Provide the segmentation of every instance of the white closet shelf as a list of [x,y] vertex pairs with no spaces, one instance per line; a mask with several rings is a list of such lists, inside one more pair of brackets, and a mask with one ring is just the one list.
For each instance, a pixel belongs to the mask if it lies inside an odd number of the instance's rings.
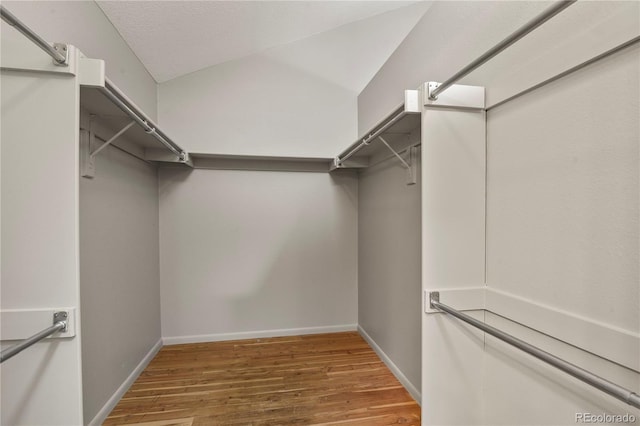
[[402,104],[346,149],[336,156],[331,166],[331,170],[365,168],[393,154],[390,149],[397,153],[420,143],[420,115],[421,111],[420,98],[420,90],[405,90],[405,102]]
[[95,133],[104,141],[121,131],[128,125],[133,122],[134,124],[121,133],[122,140],[113,141],[113,144],[147,161],[176,163],[185,166],[192,166],[188,153],[173,141],[138,107],[108,80],[104,77],[103,84],[80,85],[80,106],[83,116],[81,121],[82,127],[88,130],[93,126]]
[[333,158],[301,157],[261,156],[222,154],[198,153],[190,153],[190,157],[193,163],[193,167],[197,169],[241,170],[276,171],[311,172],[329,172]]
[[[188,153],[188,161],[180,161],[179,157],[170,151],[151,134],[147,132],[139,125],[133,125],[123,133],[122,137],[113,143],[116,147],[144,160],[160,163],[164,166],[177,167],[188,167],[202,169],[240,170],[287,171],[312,172],[329,172],[333,158],[241,155],[214,153]],[[81,127],[88,131],[92,126],[97,137],[104,142],[120,131],[131,122],[132,118],[110,99],[105,93],[105,89],[100,86],[88,85],[81,87],[80,95],[81,117]],[[157,128],[151,120],[146,120],[152,128]],[[94,117],[93,124],[89,123],[92,115]]]
[[342,169],[355,169],[367,167],[391,156],[399,157],[406,168],[411,166],[400,157],[409,148],[420,144],[420,90],[406,90],[403,103],[362,137],[334,158],[263,156],[210,153],[188,153],[175,143],[138,107],[104,76],[104,61],[82,57],[80,97],[81,127],[90,134],[81,138],[81,147],[83,176],[92,177],[94,172],[93,157],[102,149],[91,135],[144,160],[174,166],[207,169],[321,172],[332,172]]

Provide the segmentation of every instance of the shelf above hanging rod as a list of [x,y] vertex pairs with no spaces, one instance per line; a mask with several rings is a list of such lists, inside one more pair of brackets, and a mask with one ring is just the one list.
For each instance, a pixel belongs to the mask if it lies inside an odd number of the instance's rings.
[[[191,165],[188,153],[172,140],[138,107],[105,76],[105,61],[87,58],[74,47],[59,43],[51,45],[2,6],[0,6],[0,17],[6,22],[51,56],[56,65],[67,66],[70,52],[72,48],[80,59],[77,68],[81,91],[81,107],[87,110],[90,114],[98,116],[111,116],[121,117],[129,122],[132,120],[140,127],[131,129],[126,136],[136,145],[141,146],[149,160],[153,161],[172,162]],[[119,136],[123,133],[117,129],[111,129]],[[116,120],[110,125],[122,127]],[[167,157],[166,150],[176,157]],[[89,157],[93,158],[100,148]],[[113,142],[114,138],[109,140],[109,144]]]
[[169,150],[179,157],[180,161],[184,162],[188,160],[188,154],[180,146],[175,143],[163,132],[159,129],[157,125],[136,106],[107,78],[105,78],[105,87],[100,89],[101,93],[109,99],[139,125],[146,133],[151,135]]
[[[404,103],[397,108],[375,126],[363,137],[359,139],[337,156],[335,158],[331,170],[346,168],[359,168],[367,166],[367,161],[362,159],[367,158],[380,149],[385,149],[384,145],[378,146],[379,136],[389,136],[394,135],[405,136],[405,139],[420,127],[420,115],[421,111],[420,98],[420,91],[416,90],[406,90],[404,95],[405,99]],[[402,148],[395,147],[392,149],[398,149],[407,148],[403,146]]]
[[445,313],[487,333],[556,368],[588,384],[593,387],[618,399],[636,408],[640,408],[640,395],[633,391],[625,388],[567,361],[513,336],[503,331],[491,326],[441,302],[439,292],[435,291],[429,293],[429,308]]
[[117,132],[133,120],[136,125],[128,129],[126,137],[128,142],[138,146],[144,157],[150,161],[171,162],[192,166],[189,154],[164,133],[144,112],[131,101],[108,79],[104,77],[104,85],[82,85],[80,92],[80,103],[82,111],[100,120],[104,133],[101,137],[109,137]]

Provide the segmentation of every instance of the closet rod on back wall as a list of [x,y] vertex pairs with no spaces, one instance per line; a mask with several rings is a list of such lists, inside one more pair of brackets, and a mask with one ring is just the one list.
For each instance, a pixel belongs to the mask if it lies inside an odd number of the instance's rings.
[[563,0],[553,4],[486,52],[436,87],[429,91],[428,97],[432,100],[436,100],[437,96],[461,79],[519,40],[557,14],[578,0]]
[[578,379],[590,385],[595,388],[608,394],[636,408],[640,408],[640,395],[634,392],[569,362],[526,342],[461,312],[460,311],[440,302],[439,296],[439,292],[430,292],[429,303],[431,308],[439,310],[471,325],[497,338]]

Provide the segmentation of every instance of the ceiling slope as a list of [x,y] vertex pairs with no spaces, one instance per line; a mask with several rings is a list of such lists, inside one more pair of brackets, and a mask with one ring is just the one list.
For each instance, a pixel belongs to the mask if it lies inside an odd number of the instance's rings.
[[[335,30],[338,34],[324,38],[331,41],[331,46],[321,40],[317,46],[320,57],[333,46],[338,54],[336,60],[346,55],[352,62],[363,56],[362,62],[380,62],[372,59],[384,44],[383,52],[389,49],[386,45],[397,43],[398,33],[403,38],[427,7],[416,8],[416,19],[394,19],[390,21],[391,27],[370,27],[369,46],[363,46],[362,22],[352,33],[344,28],[353,24],[416,3],[416,1],[97,1],[98,4],[157,82],[163,82],[201,69]],[[299,53],[303,57],[311,58],[314,54],[313,50]],[[308,64],[314,61],[302,60]]]

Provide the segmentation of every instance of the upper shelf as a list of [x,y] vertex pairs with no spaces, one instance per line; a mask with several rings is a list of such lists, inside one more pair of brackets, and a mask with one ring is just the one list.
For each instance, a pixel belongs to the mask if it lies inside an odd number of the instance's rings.
[[86,58],[82,56],[80,64],[80,104],[82,111],[92,116],[100,117],[100,129],[109,131],[109,138],[114,134],[121,136],[126,135],[127,144],[135,146],[138,151],[142,151],[145,159],[153,161],[168,161],[190,165],[189,154],[172,140],[134,103],[115,86],[104,74],[104,61]]
[[333,159],[329,158],[307,157],[289,157],[267,156],[235,155],[223,154],[190,153],[194,168],[199,169],[234,170],[278,171],[303,172],[329,172]]
[[336,157],[330,170],[346,168],[360,168],[367,167],[375,157],[388,150],[384,143],[377,143],[382,139],[396,152],[404,149],[419,142],[420,116],[421,111],[420,104],[420,92],[416,90],[405,90],[405,102],[372,128],[366,135],[355,142]]
[[[80,92],[80,104],[83,109],[90,114],[94,115],[101,119],[101,124],[111,130],[115,133],[133,120],[128,115],[106,97],[100,88],[82,86]],[[141,126],[133,126],[125,133],[126,138],[145,149],[160,149],[165,147],[155,137],[148,133]]]
[[85,116],[97,116],[99,124],[94,123],[92,128],[105,141],[118,134],[125,137],[114,144],[146,160],[182,164],[198,168],[270,170],[309,171],[332,171],[338,169],[349,169],[366,167],[378,157],[389,154],[387,146],[396,152],[419,143],[420,115],[420,92],[416,90],[406,90],[404,103],[381,121],[364,137],[354,143],[332,160],[321,158],[288,158],[256,156],[221,155],[211,153],[189,154],[174,142],[145,114],[114,85],[104,75],[103,61],[86,59],[87,65],[83,68],[88,70],[88,77],[83,77],[80,92],[80,105]]

